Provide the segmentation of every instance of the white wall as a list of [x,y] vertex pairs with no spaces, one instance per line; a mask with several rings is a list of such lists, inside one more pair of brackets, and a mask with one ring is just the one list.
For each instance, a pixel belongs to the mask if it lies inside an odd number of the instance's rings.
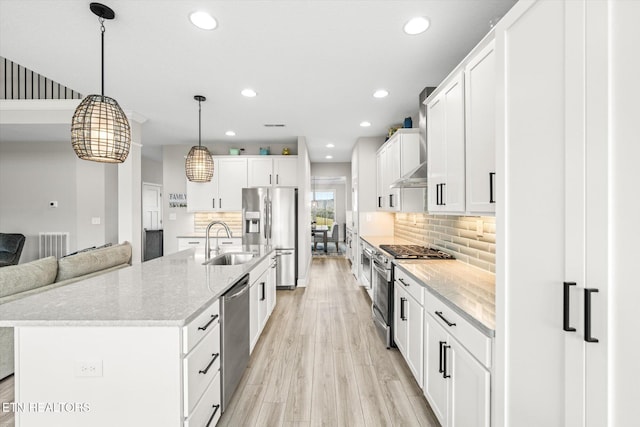
[[162,153],[163,157],[162,166],[163,200],[163,222],[164,254],[174,253],[178,250],[177,243],[177,235],[190,234],[194,232],[194,222],[193,213],[188,213],[186,208],[169,208],[170,194],[175,193],[186,194],[185,157],[189,151],[190,147],[183,145],[172,145],[170,146],[163,146]]
[[309,271],[311,263],[311,226],[310,221],[304,219],[310,218],[311,193],[310,176],[311,166],[305,137],[298,137],[298,214],[299,218],[298,225],[298,286],[307,286]]
[[[116,243],[118,237],[114,230],[117,225],[117,218],[114,214],[113,192],[117,178],[117,166],[79,160],[68,142],[13,142],[1,141],[0,146],[0,227],[0,232],[24,234],[27,238],[21,259],[21,264],[38,258],[38,233],[42,231],[70,232],[69,247],[70,252],[87,247],[101,245],[108,242]],[[49,201],[58,201],[58,207],[52,209],[49,205]],[[91,218],[100,218],[100,225],[91,224]]]
[[162,185],[163,181],[163,163],[143,156],[141,165],[142,177],[142,182],[148,183],[152,183]]

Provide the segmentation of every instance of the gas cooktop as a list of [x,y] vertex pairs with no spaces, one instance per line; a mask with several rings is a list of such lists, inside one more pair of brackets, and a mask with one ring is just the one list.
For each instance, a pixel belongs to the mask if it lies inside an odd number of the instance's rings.
[[424,246],[414,245],[380,245],[380,248],[388,253],[396,259],[455,259],[451,255],[436,249]]

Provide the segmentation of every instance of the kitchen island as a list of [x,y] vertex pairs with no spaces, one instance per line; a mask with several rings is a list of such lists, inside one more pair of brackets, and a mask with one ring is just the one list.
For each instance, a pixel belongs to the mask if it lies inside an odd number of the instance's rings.
[[[215,373],[219,368],[219,298],[239,280],[258,266],[269,262],[272,248],[256,245],[242,248],[255,254],[249,262],[237,265],[203,265],[204,256],[193,250],[183,251],[8,303],[0,306],[0,326],[15,327],[15,355],[16,367],[15,394],[16,404],[7,409],[16,412],[16,426],[138,426],[142,425],[169,426],[205,424],[211,413],[218,419],[220,411],[201,404],[206,396],[220,395],[219,378],[211,380],[197,370]],[[195,378],[190,374],[196,365]]]

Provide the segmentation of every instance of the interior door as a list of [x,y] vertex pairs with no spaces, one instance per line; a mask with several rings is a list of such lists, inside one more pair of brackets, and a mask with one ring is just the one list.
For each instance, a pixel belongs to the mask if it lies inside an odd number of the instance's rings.
[[162,186],[157,184],[143,183],[142,195],[143,223],[143,229],[152,230],[162,229]]

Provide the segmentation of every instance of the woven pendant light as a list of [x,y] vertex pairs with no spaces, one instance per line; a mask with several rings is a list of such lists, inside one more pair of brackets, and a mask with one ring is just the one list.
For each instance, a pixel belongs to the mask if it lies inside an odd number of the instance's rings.
[[101,27],[102,74],[101,83],[101,95],[88,95],[76,109],[72,119],[71,130],[71,136],[72,146],[77,156],[81,159],[99,162],[114,163],[121,163],[125,161],[129,153],[131,141],[130,125],[126,116],[115,99],[104,96],[104,19],[114,19],[115,13],[108,7],[98,3],[90,3],[90,10],[98,16]]
[[201,146],[201,102],[207,101],[205,97],[200,95],[197,95],[193,98],[198,101],[199,109],[199,129],[198,146],[193,146],[189,152],[186,159],[185,166],[186,175],[189,181],[196,182],[208,182],[212,179],[214,171],[214,163],[211,154],[207,148]]

